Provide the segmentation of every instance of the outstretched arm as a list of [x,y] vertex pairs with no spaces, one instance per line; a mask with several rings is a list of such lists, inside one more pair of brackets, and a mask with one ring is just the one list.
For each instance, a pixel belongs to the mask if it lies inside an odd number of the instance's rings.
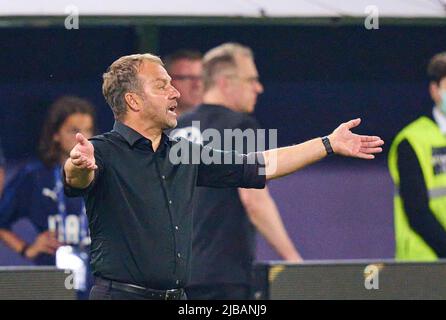
[[[268,179],[272,179],[287,175],[324,158],[327,154],[321,138],[316,138],[294,146],[269,150],[264,152],[266,177]],[[342,124],[328,136],[330,142],[334,153],[345,156],[366,159],[373,159],[375,153],[381,153],[384,142],[380,137],[359,135],[352,133],[351,129],[359,125],[361,121],[359,118]]]
[[77,143],[75,147],[71,150],[70,155],[66,162],[64,166],[66,181],[68,185],[75,188],[82,189],[87,188],[94,179],[94,170],[98,168],[95,161],[94,152],[94,148],[91,142],[89,142],[81,133],[77,133],[76,137]]

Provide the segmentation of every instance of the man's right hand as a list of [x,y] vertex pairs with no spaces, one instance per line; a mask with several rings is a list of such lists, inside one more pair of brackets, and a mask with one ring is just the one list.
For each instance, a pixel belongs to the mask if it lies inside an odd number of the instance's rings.
[[65,163],[64,167],[66,183],[70,186],[75,188],[82,189],[88,187],[94,178],[94,172],[98,167],[95,160],[94,153],[94,145],[86,139],[81,133],[77,133],[76,136],[77,143],[70,153],[70,158]]
[[56,238],[54,232],[46,231],[39,234],[36,238],[33,244],[29,246],[24,255],[29,259],[33,260],[34,259],[41,254],[46,253],[44,254],[54,255],[57,249],[62,245]]
[[97,165],[95,163],[94,152],[94,148],[91,142],[86,139],[81,133],[77,133],[76,136],[77,143],[70,153],[70,158],[71,162],[76,168],[81,169],[88,169],[93,170],[97,169]]

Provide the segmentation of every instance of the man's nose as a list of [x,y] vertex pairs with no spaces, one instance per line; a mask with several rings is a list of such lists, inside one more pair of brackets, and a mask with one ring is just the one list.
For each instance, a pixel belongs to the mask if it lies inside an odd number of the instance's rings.
[[177,100],[180,96],[181,98],[181,95],[179,91],[173,86],[172,87],[172,93],[171,97],[173,98],[177,98]]
[[256,85],[256,90],[257,94],[259,94],[263,93],[264,89],[263,85],[259,82],[257,82]]

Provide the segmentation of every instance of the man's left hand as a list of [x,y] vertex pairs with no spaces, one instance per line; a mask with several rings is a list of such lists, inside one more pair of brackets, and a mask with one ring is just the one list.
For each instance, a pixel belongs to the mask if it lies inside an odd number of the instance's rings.
[[379,136],[369,136],[354,134],[351,129],[358,126],[361,121],[360,117],[342,124],[337,128],[328,137],[334,152],[337,154],[350,157],[355,157],[365,159],[374,159],[374,154],[382,152],[381,146],[385,143]]

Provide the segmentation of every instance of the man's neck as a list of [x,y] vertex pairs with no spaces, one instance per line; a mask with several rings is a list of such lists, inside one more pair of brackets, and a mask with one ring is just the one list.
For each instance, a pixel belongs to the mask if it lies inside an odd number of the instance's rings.
[[210,104],[223,106],[236,112],[238,112],[238,110],[236,110],[235,106],[232,105],[225,96],[218,91],[216,90],[211,90],[207,92],[206,92],[203,97],[203,103],[206,104]]
[[433,109],[433,114],[432,114],[435,121],[439,127],[441,132],[444,134],[446,134],[446,116],[442,111],[440,107],[436,106]]
[[141,123],[141,121],[137,120],[136,120],[127,119],[122,121],[122,123],[136,131],[144,137],[150,140],[151,141],[153,150],[156,151],[159,146],[161,139],[163,131],[162,129],[158,127],[154,127],[153,125],[149,124]]

